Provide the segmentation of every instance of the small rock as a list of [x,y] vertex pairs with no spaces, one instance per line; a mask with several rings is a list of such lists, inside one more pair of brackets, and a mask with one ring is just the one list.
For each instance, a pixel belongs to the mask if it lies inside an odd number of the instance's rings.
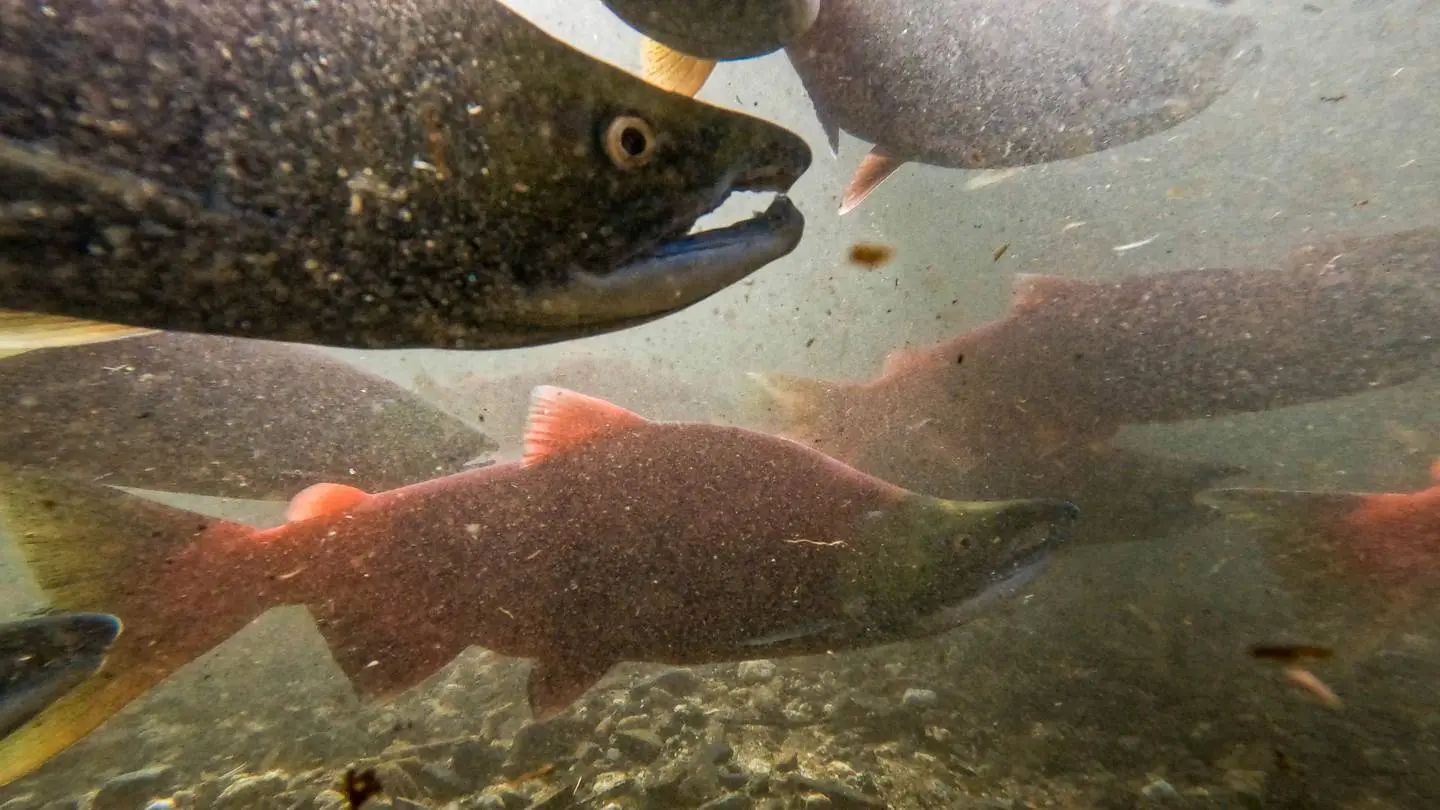
[[178,805],[174,799],[169,797],[153,800],[146,805],[144,810],[177,810]]
[[798,769],[798,753],[793,751],[783,757],[774,764],[773,769],[779,773],[787,773],[792,772]]
[[615,747],[619,749],[623,754],[640,763],[648,764],[658,758],[663,748],[664,742],[656,733],[647,729],[629,729],[616,732],[612,741]]
[[624,773],[616,771],[608,771],[596,776],[591,788],[589,801],[607,799],[625,793],[631,792],[636,786],[634,778]]
[[422,765],[414,777],[421,790],[432,798],[448,799],[467,793],[467,786],[458,774],[453,770],[441,764],[432,762]]
[[264,774],[243,776],[236,779],[218,795],[213,806],[214,810],[258,810],[273,805],[274,801],[284,790],[288,781],[287,775],[280,771],[271,771]]
[[924,710],[932,708],[938,705],[939,699],[937,693],[930,689],[910,688],[905,691],[902,698],[902,704],[907,708],[915,710]]
[[559,810],[573,805],[573,789],[569,786],[558,786],[542,792],[536,796],[534,800],[529,803],[527,810]]
[[804,796],[802,800],[802,807],[806,810],[831,810],[833,804],[829,798],[823,794],[817,793],[812,793]]
[[701,804],[698,810],[749,810],[752,801],[744,794],[732,793],[717,798]]
[[310,805],[313,810],[340,810],[347,802],[346,798],[334,789],[327,788],[318,792],[312,800]]
[[1153,801],[1166,801],[1177,800],[1181,798],[1180,794],[1167,780],[1157,779],[1144,786],[1141,790],[1142,795]]
[[698,689],[701,684],[701,678],[691,670],[677,668],[659,674],[639,684],[634,688],[638,691],[651,686],[659,688],[676,695],[687,695]]
[[755,684],[769,681],[776,675],[776,665],[771,661],[764,659],[753,660],[741,662],[737,668],[737,676],[742,683]]
[[704,744],[698,749],[694,758],[697,764],[711,765],[722,764],[730,761],[734,755],[733,748],[722,739]]
[[614,729],[619,731],[649,727],[651,723],[649,717],[642,715],[632,715],[620,719],[614,724]]
[[482,739],[469,739],[457,744],[452,757],[452,770],[462,780],[470,786],[475,787],[487,785],[498,775],[505,758],[505,750]]
[[146,801],[169,792],[171,785],[171,769],[167,766],[156,766],[115,776],[108,781],[98,790],[91,803],[92,810],[133,810],[144,805]]
[[587,729],[580,723],[567,719],[557,719],[544,722],[532,722],[520,728],[515,734],[508,757],[503,766],[503,773],[507,776],[516,776],[565,758],[573,752],[578,744],[587,734]]
[[799,773],[793,773],[784,778],[785,784],[806,792],[821,794],[835,807],[841,810],[879,810],[888,806],[882,798],[869,795],[837,782],[811,778]]
[[746,788],[750,784],[751,778],[749,774],[742,770],[736,769],[720,769],[717,773],[718,781],[721,787],[730,790],[738,790]]

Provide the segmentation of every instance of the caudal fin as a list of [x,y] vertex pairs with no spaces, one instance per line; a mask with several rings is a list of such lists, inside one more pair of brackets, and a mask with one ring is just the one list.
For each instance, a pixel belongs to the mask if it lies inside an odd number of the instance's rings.
[[667,91],[693,97],[700,91],[715,67],[715,61],[702,59],[676,51],[646,37],[642,44],[642,77],[648,82]]
[[60,479],[0,464],[0,523],[15,540],[32,574],[55,609],[113,614],[125,622],[126,631],[115,639],[97,670],[0,741],[0,786],[23,777],[103,723],[109,717],[182,666],[238,630],[254,616],[186,616],[164,576],[167,563],[202,535],[230,531],[248,534],[249,528],[169,507],[104,486]]
[[1363,504],[1365,495],[1356,493],[1286,490],[1241,487],[1207,489],[1195,496],[1198,503],[1215,509],[1227,517],[1246,522],[1258,528],[1269,530],[1301,529],[1310,526],[1327,524],[1352,512]]

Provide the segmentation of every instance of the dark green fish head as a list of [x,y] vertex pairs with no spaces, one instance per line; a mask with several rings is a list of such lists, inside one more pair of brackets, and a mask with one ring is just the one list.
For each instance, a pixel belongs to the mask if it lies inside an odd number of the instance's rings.
[[860,546],[875,551],[861,558],[849,581],[859,583],[867,611],[878,618],[886,617],[899,626],[937,610],[964,606],[978,608],[1014,594],[1039,572],[1053,549],[1068,539],[1079,509],[1069,501],[1041,498],[994,501],[951,501],[909,492],[888,508],[871,513],[862,532],[866,539]]
[[606,6],[635,30],[668,47],[688,55],[710,60],[735,60],[756,57],[778,50],[807,30],[816,21],[821,0],[712,0],[702,6],[670,0],[603,0]]
[[9,5],[0,10],[0,45],[16,75],[32,77],[0,96],[0,308],[133,326],[360,348],[502,348],[541,344],[624,328],[694,304],[795,248],[804,220],[783,196],[767,212],[728,228],[690,235],[693,224],[736,191],[785,192],[807,170],[812,155],[802,138],[769,122],[672,94],[562,43],[495,0],[364,0],[318,4],[301,0],[235,0],[199,5],[181,0],[148,0],[124,4]]

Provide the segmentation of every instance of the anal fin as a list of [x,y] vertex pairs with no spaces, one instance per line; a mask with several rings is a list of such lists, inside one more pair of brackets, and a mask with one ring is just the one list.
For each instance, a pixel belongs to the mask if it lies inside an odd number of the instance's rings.
[[844,193],[839,210],[841,216],[855,209],[889,177],[903,165],[905,161],[890,154],[877,145],[863,158]]
[[527,682],[527,696],[532,715],[536,721],[547,720],[559,715],[599,681],[613,665],[613,661],[597,659],[563,660],[559,659],[537,659],[532,665]]
[[446,666],[469,645],[469,640],[461,638],[450,629],[454,623],[413,616],[382,623],[371,617],[362,616],[342,605],[311,605],[310,609],[336,663],[346,675],[357,695],[363,702],[382,702],[398,696]]

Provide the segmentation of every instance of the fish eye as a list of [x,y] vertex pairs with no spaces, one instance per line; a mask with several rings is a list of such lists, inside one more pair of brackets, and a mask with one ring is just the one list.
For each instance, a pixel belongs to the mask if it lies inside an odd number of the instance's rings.
[[648,163],[653,156],[656,142],[654,130],[646,120],[635,116],[621,115],[612,120],[605,133],[604,140],[605,153],[616,167],[625,170],[641,167]]

